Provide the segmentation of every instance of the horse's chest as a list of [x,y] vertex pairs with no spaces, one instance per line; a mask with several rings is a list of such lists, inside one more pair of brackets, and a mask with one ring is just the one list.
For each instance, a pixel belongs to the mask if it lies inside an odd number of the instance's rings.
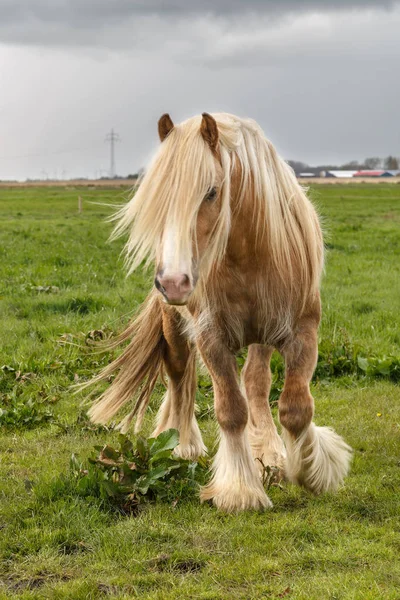
[[187,327],[187,332],[191,331],[190,338],[195,339],[203,333],[215,335],[234,351],[254,343],[268,344],[272,345],[286,336],[290,328],[290,311],[280,301],[277,306],[276,298],[264,281],[254,273],[249,276],[243,274],[232,276],[232,272],[228,276],[215,280],[212,290],[208,290],[208,302],[204,304],[201,300],[189,308],[191,315],[190,321],[192,325]]
[[259,302],[256,295],[242,289],[241,294],[227,295],[225,304],[214,311],[213,325],[225,338],[230,340],[230,346],[235,350],[253,343],[264,343],[266,340],[266,333],[269,329],[270,316],[264,304]]

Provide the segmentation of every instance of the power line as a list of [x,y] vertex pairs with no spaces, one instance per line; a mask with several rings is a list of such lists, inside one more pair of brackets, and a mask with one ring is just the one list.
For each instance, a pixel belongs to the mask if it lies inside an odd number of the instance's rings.
[[115,133],[113,129],[111,129],[111,132],[107,134],[106,139],[105,137],[105,142],[110,142],[110,178],[114,178],[116,174],[115,163],[115,156],[114,143],[120,141],[120,139],[119,134]]

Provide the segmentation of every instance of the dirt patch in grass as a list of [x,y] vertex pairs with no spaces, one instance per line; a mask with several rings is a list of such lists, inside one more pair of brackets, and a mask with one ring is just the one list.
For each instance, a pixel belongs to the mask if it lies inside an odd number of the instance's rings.
[[184,574],[199,572],[205,567],[206,563],[204,560],[191,558],[174,558],[167,554],[162,554],[147,561],[147,564],[150,569],[160,572],[171,571],[178,572]]
[[41,588],[49,583],[64,582],[71,580],[73,576],[65,574],[63,575],[44,573],[39,573],[28,577],[18,578],[16,575],[5,579],[6,588],[11,592],[17,592],[27,590],[36,590]]

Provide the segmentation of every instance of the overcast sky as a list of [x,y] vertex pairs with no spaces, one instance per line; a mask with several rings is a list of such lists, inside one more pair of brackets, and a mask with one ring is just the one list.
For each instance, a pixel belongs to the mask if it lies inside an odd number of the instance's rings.
[[145,166],[157,143],[157,119],[166,111],[177,122],[199,112],[226,111],[256,119],[284,158],[314,163],[339,162],[371,156],[400,155],[400,1],[311,0],[303,2],[286,0],[59,0],[0,0],[0,179],[13,178],[97,176],[109,170],[109,146],[103,140],[112,127],[122,138],[116,146],[117,172],[123,176]]

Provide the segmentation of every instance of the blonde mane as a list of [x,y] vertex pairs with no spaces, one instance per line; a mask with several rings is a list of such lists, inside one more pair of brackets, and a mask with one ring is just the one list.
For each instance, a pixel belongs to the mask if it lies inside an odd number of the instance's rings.
[[[271,262],[286,284],[304,290],[304,300],[318,289],[322,265],[322,245],[318,219],[314,209],[291,169],[278,155],[272,144],[266,139],[262,130],[253,120],[240,118],[226,113],[212,114],[218,125],[220,167],[200,132],[201,116],[196,116],[174,127],[161,145],[130,202],[116,214],[118,222],[113,234],[114,238],[128,231],[129,237],[125,248],[128,273],[132,272],[143,262],[149,264],[156,260],[166,225],[172,223],[176,234],[176,258],[183,252],[190,258],[197,215],[201,204],[208,191],[222,178],[221,192],[222,206],[207,252],[205,274],[223,258],[227,246],[233,209],[231,200],[236,195],[235,210],[239,210],[251,192],[252,212],[255,218],[255,235],[267,249]],[[240,184],[233,188],[232,181],[235,170],[240,173]]]

